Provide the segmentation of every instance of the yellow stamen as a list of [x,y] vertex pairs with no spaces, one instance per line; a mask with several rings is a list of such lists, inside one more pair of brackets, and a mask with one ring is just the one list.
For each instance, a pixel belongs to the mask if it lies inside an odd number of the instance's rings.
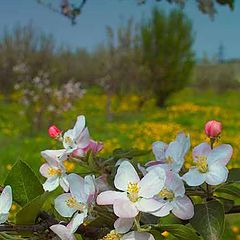
[[166,159],[166,163],[171,164],[173,163],[173,158],[171,156],[167,156]]
[[196,156],[197,160],[196,165],[198,169],[201,173],[206,173],[208,170],[207,157],[203,155],[204,156]]
[[162,236],[166,238],[170,235],[168,231],[165,231],[161,233]]
[[117,233],[115,232],[117,231],[112,230],[111,232],[102,238],[102,240],[120,240],[121,238],[121,236]]
[[69,145],[72,145],[73,143],[72,137],[71,139],[69,136],[67,136],[64,138],[64,142]]
[[158,195],[160,195],[158,196],[166,200],[172,200],[174,197],[174,193],[166,188],[165,186],[160,192]]
[[138,200],[138,196],[139,188],[137,183],[131,183],[131,181],[128,185],[127,190],[129,199],[131,200],[129,201],[136,202]]
[[67,201],[66,199],[66,203],[68,207],[78,209],[76,210],[83,211],[85,207],[85,206],[84,204],[77,202],[76,198],[72,197],[70,197]]
[[48,174],[51,176],[57,175],[61,175],[62,171],[60,169],[56,169],[49,167],[48,170]]

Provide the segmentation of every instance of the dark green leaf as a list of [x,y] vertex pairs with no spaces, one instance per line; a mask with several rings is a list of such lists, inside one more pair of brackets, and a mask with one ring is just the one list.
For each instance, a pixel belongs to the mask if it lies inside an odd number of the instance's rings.
[[210,201],[203,204],[199,204],[195,205],[195,212],[194,216],[190,221],[191,225],[198,231],[205,240],[220,240],[224,230],[224,209],[223,204],[216,200],[212,200],[214,201]]
[[113,152],[113,157],[117,159],[124,158],[128,158],[130,159],[134,157],[141,156],[149,154],[150,151],[148,150],[141,150],[134,148],[127,149],[123,149],[119,148],[120,149],[115,149]]
[[232,208],[234,205],[234,201],[233,200],[221,197],[217,197],[217,199],[221,201],[224,207],[224,211],[227,212],[229,212]]
[[50,193],[49,192],[45,192],[45,193],[41,195],[34,199],[23,207],[17,214],[16,217],[16,223],[19,224],[31,224],[35,223],[35,221],[44,203],[50,195]]
[[11,186],[13,190],[13,197],[14,201],[18,203],[21,206],[23,206],[40,195],[44,193],[44,191],[42,187],[42,185],[37,177],[33,171],[26,163],[22,161],[18,161],[13,167],[9,174],[8,175],[5,181],[5,185],[11,185]]
[[230,185],[223,186],[215,190],[217,191],[214,192],[221,193],[222,193],[230,195],[235,197],[240,198],[240,188],[232,184]]
[[229,174],[228,177],[227,182],[240,182],[240,168],[234,168],[229,170]]

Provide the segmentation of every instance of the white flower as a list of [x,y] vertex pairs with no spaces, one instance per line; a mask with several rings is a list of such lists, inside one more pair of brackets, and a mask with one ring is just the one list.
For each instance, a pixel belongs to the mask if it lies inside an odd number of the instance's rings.
[[175,141],[172,141],[168,146],[166,143],[159,141],[153,143],[152,145],[152,149],[156,159],[156,161],[152,161],[147,164],[148,167],[154,166],[160,164],[165,168],[169,168],[176,172],[179,172],[182,167],[184,162],[184,158],[190,147],[190,137],[185,135],[183,132],[178,134]]
[[115,221],[114,226],[115,230],[113,230],[102,239],[103,240],[113,240],[111,239],[118,240],[154,240],[154,238],[150,233],[144,232],[133,231],[129,232],[129,231],[132,227],[134,219],[135,218],[119,218]]
[[85,118],[82,114],[81,116],[78,116],[77,120],[73,129],[71,129],[65,132],[63,136],[63,145],[66,150],[66,153],[69,154],[73,153],[74,151],[78,149],[82,149],[86,148],[89,144],[90,138],[89,134],[88,129],[89,128],[85,127]]
[[76,174],[73,173],[68,176],[68,180],[70,185],[70,193],[65,193],[59,196],[55,199],[55,208],[58,212],[58,213],[64,217],[72,217],[74,214],[74,218],[80,219],[77,224],[78,226],[82,224],[84,219],[87,217],[88,211],[94,204],[95,203],[96,193],[95,178],[92,176],[87,175],[84,179]]
[[9,212],[12,205],[12,190],[10,186],[6,186],[3,190],[0,197],[0,224],[1,224],[7,221]]
[[193,150],[193,158],[196,166],[191,168],[187,173],[182,176],[182,179],[190,186],[199,186],[205,182],[210,185],[218,185],[226,181],[228,176],[228,170],[226,165],[231,158],[233,151],[231,145],[227,144],[223,144],[218,146],[213,149],[211,149],[209,144],[205,143],[201,143],[200,145],[196,146]]
[[118,217],[125,218],[129,218],[134,217],[138,215],[139,211],[144,212],[151,212],[158,209],[161,205],[152,197],[160,191],[164,185],[165,179],[165,172],[162,168],[162,173],[158,175],[153,171],[147,174],[140,180],[140,179],[136,171],[129,161],[123,161],[118,168],[117,173],[114,180],[114,184],[117,189],[121,190],[121,192],[117,191],[106,191],[99,194],[97,198],[97,203],[100,205],[113,205],[114,212]]
[[47,191],[53,191],[60,185],[66,193],[67,192],[69,191],[69,184],[67,179],[67,175],[62,161],[58,160],[63,157],[65,150],[65,149],[62,150],[46,150],[41,152],[42,157],[46,159],[47,163],[45,163],[40,167],[40,171],[41,175],[47,178],[47,179],[43,185],[44,190]]
[[[165,184],[163,188],[155,197],[161,204],[161,207],[156,211],[150,213],[156,216],[161,217],[167,216],[171,211],[175,216],[176,216],[181,219],[183,219],[183,220],[192,218],[194,214],[194,207],[191,200],[185,195],[185,189],[183,181],[181,179],[178,174],[172,171],[167,170],[166,172],[166,176],[167,176]],[[162,171],[160,166],[157,166],[149,172],[153,171],[157,173],[161,174]]]

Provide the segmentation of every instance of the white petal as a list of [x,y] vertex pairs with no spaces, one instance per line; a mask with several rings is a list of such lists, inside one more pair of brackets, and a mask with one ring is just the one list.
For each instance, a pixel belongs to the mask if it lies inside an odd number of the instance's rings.
[[150,198],[159,193],[163,187],[164,186],[166,177],[164,169],[157,167],[159,168],[156,168],[151,171],[144,176],[139,183],[139,196],[146,198]]
[[5,187],[2,192],[0,198],[0,213],[5,214],[7,214],[9,211],[12,205],[12,189],[9,185]]
[[90,136],[87,126],[82,132],[78,138],[76,140],[77,144],[79,148],[86,148],[89,144],[90,140]]
[[73,133],[74,139],[78,139],[80,135],[85,127],[85,116],[81,115],[77,117],[77,120],[73,129]]
[[135,232],[131,232],[126,234],[122,237],[122,240],[155,240],[155,238],[149,233],[145,232],[141,232],[133,231]]
[[71,208],[67,205],[67,201],[73,196],[69,193],[65,193],[63,194],[62,194],[56,198],[54,202],[55,204],[55,208],[59,214],[63,216],[64,217],[70,217],[78,210],[75,208]]
[[113,206],[114,212],[118,217],[125,218],[132,218],[136,216],[139,212],[135,206],[134,202],[133,204],[129,199],[118,199],[114,201]]
[[67,227],[70,231],[71,233],[75,233],[80,225],[83,223],[85,217],[83,213],[80,214],[76,213],[69,224],[68,223]]
[[161,202],[156,200],[152,198],[148,199],[141,198],[136,204],[137,209],[142,212],[152,212],[157,210],[161,208],[164,205]]
[[87,175],[86,177],[85,175],[84,182],[84,191],[87,196],[88,200],[89,198],[89,197],[97,195],[96,194],[96,184],[95,177],[93,176]]
[[55,190],[59,185],[59,176],[57,175],[55,175],[47,179],[43,185],[43,187],[45,191],[49,191],[50,192]]
[[49,228],[62,240],[76,240],[76,239],[69,229],[65,226],[60,224],[55,224],[57,225],[53,225]]
[[67,178],[69,177],[65,174],[63,174],[60,178],[60,185],[66,193],[67,192],[69,191],[69,183]]
[[206,174],[200,173],[197,168],[191,168],[193,169],[189,169],[189,171],[182,176],[182,179],[190,186],[198,186],[202,184],[202,182],[203,184],[206,178]]
[[167,171],[166,174],[167,175],[166,184],[167,189],[168,189],[174,192],[175,197],[179,196],[183,197],[185,193],[185,189],[183,180],[182,180],[178,174],[172,171]]
[[72,195],[76,197],[79,202],[87,203],[87,196],[84,191],[84,179],[80,176],[74,173],[71,174],[69,174],[67,179],[69,183],[70,189],[70,193],[71,191]]
[[39,170],[39,171],[43,177],[48,178],[52,175],[49,174],[49,170],[51,167],[48,163],[44,163],[43,166],[42,164]]
[[126,193],[124,192],[110,191],[106,191],[101,193],[97,196],[97,204],[100,205],[111,205],[113,204],[115,200],[120,199],[125,199],[127,200],[128,198]]
[[131,182],[132,183],[137,183],[141,180],[140,179],[136,171],[130,162],[126,161],[123,161],[120,165],[117,171],[117,173],[114,180],[114,184],[116,188],[123,191],[127,191],[128,184]]
[[58,167],[56,166],[58,166],[59,158],[64,154],[65,150],[66,149],[63,149],[59,150],[46,150],[41,152],[41,156],[52,166]]
[[209,153],[208,158],[208,164],[210,165],[216,163],[220,164],[224,166],[226,166],[230,159],[231,159],[233,152],[232,146],[228,144],[222,144],[216,147]]
[[217,163],[214,164],[209,166],[209,170],[206,174],[206,182],[210,185],[218,185],[225,182],[227,180],[228,174],[228,169],[224,166],[220,165]]
[[165,152],[168,146],[166,143],[159,141],[157,141],[152,144],[152,149],[154,156],[155,154],[155,159],[158,161],[164,160],[165,158]]
[[179,218],[183,220],[191,219],[193,217],[194,213],[194,207],[192,201],[186,196],[185,196],[181,198],[177,198],[171,203],[173,204],[173,208],[172,213]]
[[206,156],[211,152],[211,148],[209,144],[205,142],[203,143],[202,143],[198,145],[195,147],[194,148],[192,154],[193,154],[193,158],[196,162],[198,160],[198,156]]
[[117,233],[119,233],[123,234],[129,231],[133,225],[134,219],[135,218],[119,218],[115,221],[114,226],[115,230],[116,228]]
[[9,214],[7,213],[3,214],[5,213],[1,214],[0,215],[0,224],[5,223],[7,221],[8,217]]
[[[67,131],[66,131],[63,136],[63,144],[64,148],[68,150],[68,153],[70,153],[74,151],[77,147],[77,145],[75,141],[74,143],[75,138],[74,140],[73,130],[71,129]],[[69,140],[71,141],[66,141],[67,138],[71,139]]]
[[171,202],[167,201],[166,200],[164,204],[162,201],[163,206],[159,209],[156,211],[150,213],[158,217],[163,217],[169,215],[171,210],[173,209],[173,206]]

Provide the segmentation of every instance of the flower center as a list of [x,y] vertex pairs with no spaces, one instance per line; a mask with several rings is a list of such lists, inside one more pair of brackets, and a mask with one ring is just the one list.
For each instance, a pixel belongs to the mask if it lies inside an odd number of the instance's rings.
[[64,141],[68,146],[69,144],[69,146],[71,149],[74,144],[74,142],[72,138],[68,136],[64,137]]
[[49,167],[48,170],[48,174],[51,176],[57,175],[61,175],[62,171],[60,169],[56,169]]
[[166,159],[166,163],[171,164],[173,163],[173,158],[171,156],[167,156]]
[[77,210],[82,212],[84,210],[85,206],[84,204],[77,202],[76,198],[74,197],[69,197],[68,201],[67,199],[66,202],[66,203],[69,208],[73,208],[77,209]]
[[112,231],[101,239],[104,240],[120,240],[121,238],[121,236],[117,233],[115,232],[117,231],[112,230],[114,231]]
[[137,183],[133,183],[131,181],[128,185],[127,189],[128,195],[128,199],[129,197],[130,201],[135,202],[138,200],[138,196],[139,188]]
[[166,188],[165,186],[159,193],[159,195],[158,193],[159,197],[163,198],[165,200],[173,200],[174,196],[174,193]]
[[203,155],[204,156],[196,156],[197,159],[196,166],[201,173],[206,173],[208,170],[207,157]]

